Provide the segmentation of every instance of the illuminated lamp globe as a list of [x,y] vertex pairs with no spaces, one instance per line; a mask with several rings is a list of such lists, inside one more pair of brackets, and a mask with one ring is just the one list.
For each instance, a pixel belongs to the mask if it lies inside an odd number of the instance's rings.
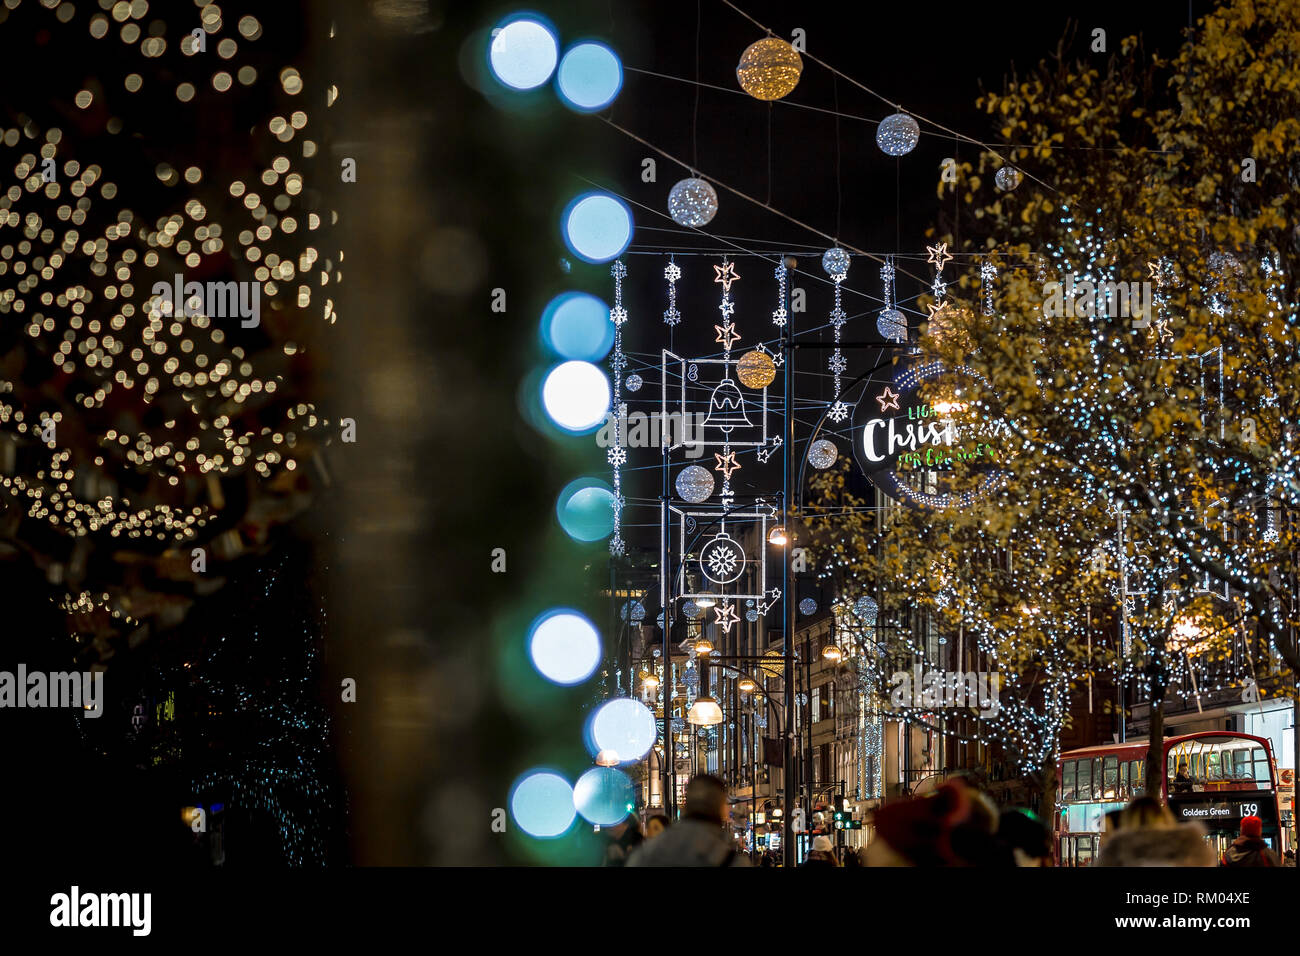
[[600,750],[596,757],[596,761],[597,766],[606,767],[614,767],[620,763],[617,752],[611,749]]
[[718,702],[710,696],[705,695],[697,698],[689,709],[687,716],[687,722],[695,726],[714,726],[720,724],[723,720],[722,710]]
[[837,645],[831,644],[823,648],[822,653],[822,657],[830,663],[838,663],[842,661],[843,657],[843,652]]
[[737,689],[743,694],[749,694],[754,692],[757,688],[757,683],[751,677],[742,677],[737,684]]
[[717,605],[716,599],[710,595],[706,594],[697,599],[696,604],[701,608],[711,608]]
[[802,60],[797,51],[787,41],[774,37],[769,37],[751,44],[743,53],[737,68],[738,83],[744,91],[755,98],[764,101],[779,100],[793,91],[801,76]]
[[650,689],[657,689],[660,685],[660,680],[655,673],[647,673],[643,678],[643,687]]
[[783,547],[788,543],[789,539],[786,530],[783,526],[776,526],[769,532],[768,539],[769,543],[775,546]]
[[882,120],[877,129],[876,142],[880,149],[888,155],[898,157],[911,152],[915,147],[919,139],[919,126],[914,118],[902,112],[891,115]]
[[736,366],[737,377],[743,385],[751,389],[760,390],[767,387],[774,381],[776,374],[776,368],[773,358],[765,352],[757,350],[752,350],[742,355]]
[[834,464],[838,457],[838,448],[833,442],[827,439],[818,439],[810,445],[807,457],[809,464],[818,469],[825,469]]
[[694,644],[694,649],[697,656],[708,655],[713,652],[714,646],[711,641],[706,638],[702,638]]
[[694,177],[688,177],[677,182],[670,192],[668,199],[668,212],[675,223],[686,227],[697,228],[707,225],[714,217],[718,210],[718,198],[715,190],[707,181]]

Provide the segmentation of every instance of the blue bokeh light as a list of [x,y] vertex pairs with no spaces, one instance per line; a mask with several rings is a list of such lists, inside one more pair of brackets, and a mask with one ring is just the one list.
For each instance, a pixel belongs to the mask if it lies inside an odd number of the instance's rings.
[[602,263],[610,261],[621,255],[630,243],[633,235],[633,221],[631,209],[619,198],[605,192],[590,192],[577,197],[565,208],[561,221],[563,238],[570,251],[579,258],[589,263]]
[[556,684],[571,685],[585,681],[595,670],[601,661],[601,642],[599,634],[589,619],[572,609],[558,608],[544,613],[532,625],[528,642],[530,656],[539,673]]
[[612,826],[622,821],[630,812],[629,805],[634,805],[635,799],[632,781],[624,772],[611,767],[595,767],[583,774],[574,785],[573,802],[578,812],[590,823],[602,826]]
[[569,829],[576,817],[572,788],[564,778],[554,772],[542,770],[533,770],[525,774],[514,786],[510,799],[511,812],[518,826],[531,836],[546,839],[561,836]]
[[605,539],[612,533],[614,525],[614,495],[608,484],[599,478],[585,477],[570,482],[559,494],[556,505],[557,518],[561,526],[568,535],[578,541],[591,542]]
[[595,41],[583,41],[570,47],[561,59],[556,75],[557,90],[562,101],[571,108],[580,112],[594,112],[606,108],[617,98],[623,83],[623,69],[619,57],[608,45]]
[[587,727],[587,742],[592,753],[597,754],[603,751],[613,752],[620,764],[638,760],[645,756],[656,741],[657,732],[654,714],[640,701],[630,698],[615,698],[604,703],[593,714]]
[[518,13],[501,22],[493,32],[488,47],[488,61],[491,72],[501,83],[515,90],[530,90],[545,84],[555,70],[558,58],[558,40],[555,31],[541,18],[534,14]]
[[599,298],[584,292],[569,291],[555,297],[544,310],[541,322],[541,337],[546,346],[565,359],[595,362],[604,358],[612,346],[615,335],[615,326],[611,320],[609,307]]
[[542,404],[550,420],[561,429],[576,434],[585,434],[596,430],[604,421],[611,405],[611,388],[608,378],[602,370],[587,361],[568,361],[556,366],[547,374],[542,387]]

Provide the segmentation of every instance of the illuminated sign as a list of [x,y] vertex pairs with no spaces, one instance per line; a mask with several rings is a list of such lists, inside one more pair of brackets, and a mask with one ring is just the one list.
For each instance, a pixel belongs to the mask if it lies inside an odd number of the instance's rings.
[[[890,380],[869,386],[856,408],[854,422],[856,458],[868,477],[891,497],[908,505],[940,508],[969,505],[995,488],[1003,478],[996,466],[999,456],[998,439],[1001,429],[973,421],[968,408],[977,387],[988,383],[974,370],[965,366],[949,367],[936,360],[900,366]],[[916,392],[924,383],[943,383],[948,393],[943,399],[923,400]]]

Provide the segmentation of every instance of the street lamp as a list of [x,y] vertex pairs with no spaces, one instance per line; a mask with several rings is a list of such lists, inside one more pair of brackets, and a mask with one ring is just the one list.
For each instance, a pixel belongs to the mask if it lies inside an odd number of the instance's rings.
[[757,690],[757,684],[752,678],[745,676],[740,679],[737,683],[737,689],[743,694],[747,694],[752,693]]
[[783,526],[776,526],[769,532],[768,539],[769,543],[775,546],[783,547],[787,544],[789,539],[786,530]]
[[843,658],[843,652],[836,644],[831,644],[824,647],[822,651],[822,657],[829,662],[836,664],[840,663]]
[[709,680],[709,660],[706,656],[699,659],[701,693],[695,700],[688,711],[687,718],[688,723],[695,726],[704,727],[720,724],[723,719],[723,712],[718,702],[711,696]]

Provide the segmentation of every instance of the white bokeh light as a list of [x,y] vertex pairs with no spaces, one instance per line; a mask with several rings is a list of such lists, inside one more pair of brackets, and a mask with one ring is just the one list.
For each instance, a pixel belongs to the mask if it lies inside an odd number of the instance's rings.
[[597,751],[613,750],[621,763],[638,760],[646,755],[655,742],[657,734],[654,715],[642,702],[630,698],[617,698],[606,702],[594,714],[591,725],[591,739]]
[[557,365],[546,377],[542,391],[543,405],[548,416],[560,428],[573,432],[583,432],[593,430],[603,422],[610,408],[611,396],[610,383],[604,372],[591,363],[574,360]]
[[541,86],[549,80],[558,63],[558,44],[554,33],[543,23],[535,19],[521,18],[507,24],[494,31],[489,48],[489,62],[492,72],[504,84],[516,90],[528,90]]
[[529,643],[529,652],[535,667],[546,678],[557,684],[572,685],[586,680],[595,670],[601,660],[601,642],[597,630],[586,617],[574,611],[560,610],[544,616],[534,625]]

